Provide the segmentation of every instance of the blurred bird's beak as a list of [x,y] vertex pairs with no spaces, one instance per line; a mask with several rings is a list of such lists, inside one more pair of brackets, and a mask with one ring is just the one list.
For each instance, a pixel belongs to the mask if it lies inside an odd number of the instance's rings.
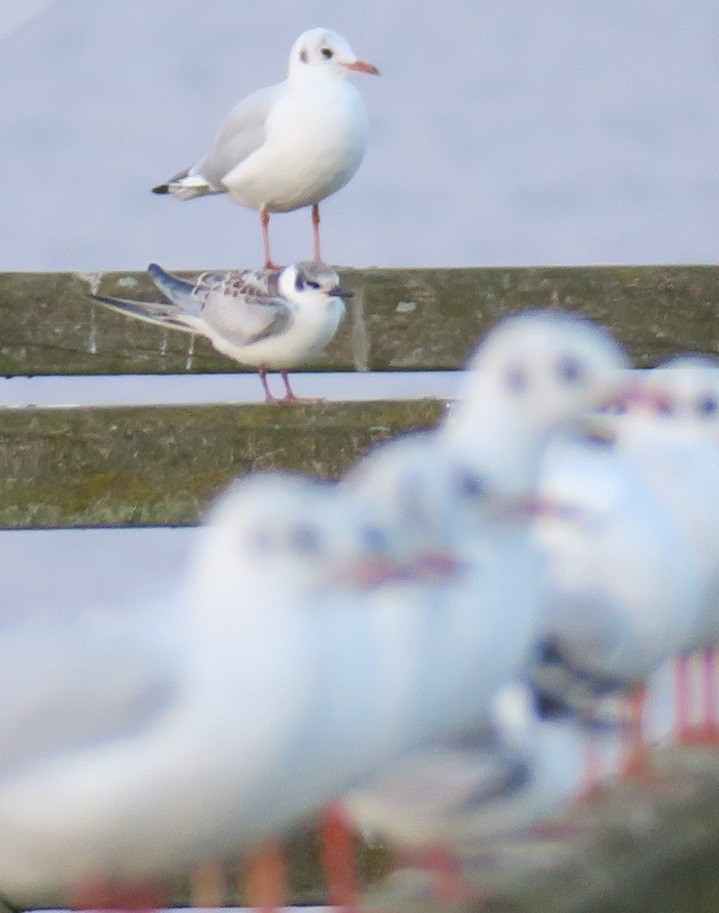
[[422,554],[412,562],[409,572],[409,576],[428,582],[440,582],[457,577],[465,570],[466,564],[456,555],[447,551],[433,550]]
[[378,555],[371,555],[349,562],[340,569],[334,578],[334,582],[355,590],[370,590],[399,579],[406,579],[407,575],[405,570],[397,561]]
[[350,64],[344,64],[347,68],[353,71],[374,75],[379,75],[379,70],[373,65],[361,60],[357,60]]
[[337,285],[329,290],[329,294],[331,297],[350,298],[354,296],[354,292],[340,285]]

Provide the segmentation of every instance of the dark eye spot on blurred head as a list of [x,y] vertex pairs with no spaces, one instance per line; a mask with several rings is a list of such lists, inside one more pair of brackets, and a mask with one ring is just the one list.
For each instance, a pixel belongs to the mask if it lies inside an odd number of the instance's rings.
[[294,527],[289,531],[288,540],[292,550],[299,554],[311,555],[320,551],[322,545],[320,536],[318,532],[315,528],[308,525],[299,525]]
[[572,384],[582,383],[585,379],[586,373],[584,366],[577,358],[569,355],[565,355],[557,362],[556,371],[559,378],[563,383]]
[[468,471],[462,471],[456,477],[456,489],[461,498],[474,499],[484,498],[487,493],[487,484],[485,479],[481,476],[475,473]]
[[699,415],[705,418],[711,417],[715,415],[719,412],[719,400],[712,394],[708,393],[701,396],[697,402],[696,406],[696,410]]
[[508,368],[505,374],[505,384],[510,393],[517,394],[524,392],[528,385],[528,376],[525,369],[517,365],[513,365]]
[[332,49],[327,47],[323,47],[322,49],[321,47],[321,52],[322,56],[326,59],[331,59],[333,55],[333,53]]

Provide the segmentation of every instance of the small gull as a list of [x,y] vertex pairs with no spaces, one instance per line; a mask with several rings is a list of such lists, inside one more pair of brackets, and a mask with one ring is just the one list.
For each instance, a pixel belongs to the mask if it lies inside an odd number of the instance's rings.
[[[216,349],[239,363],[258,368],[266,402],[294,403],[299,401],[291,391],[287,369],[315,360],[335,334],[345,313],[344,299],[352,294],[342,287],[337,273],[328,267],[306,261],[278,270],[203,272],[194,284],[171,275],[155,264],[150,264],[148,271],[157,288],[168,298],[169,302],[144,302],[94,295],[94,299],[121,313],[167,328],[205,336]],[[287,396],[277,401],[268,388],[266,376],[267,369],[280,370]]]
[[314,259],[321,262],[319,230],[319,202],[343,187],[359,169],[367,144],[368,123],[364,104],[357,90],[346,78],[352,72],[378,74],[376,67],[359,59],[343,37],[330,30],[315,27],[299,36],[290,53],[288,76],[285,82],[258,91],[241,100],[228,116],[209,151],[197,164],[154,188],[154,193],[170,193],[183,200],[210,194],[228,193],[235,203],[260,211],[265,265],[272,267],[268,230],[270,213],[291,211],[311,205],[314,236]]

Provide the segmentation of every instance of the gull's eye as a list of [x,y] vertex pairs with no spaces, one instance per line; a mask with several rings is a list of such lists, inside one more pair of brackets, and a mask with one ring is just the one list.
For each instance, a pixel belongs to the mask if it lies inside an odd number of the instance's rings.
[[320,52],[325,59],[331,59],[334,53],[332,49],[328,47],[321,47]]
[[249,544],[252,550],[256,552],[269,552],[272,546],[272,537],[266,529],[258,529],[252,533],[249,539]]
[[377,553],[387,551],[389,546],[389,541],[386,532],[380,528],[372,525],[366,525],[361,528],[360,533],[361,539],[363,544],[368,551]]
[[528,385],[528,376],[525,369],[517,365],[513,365],[508,368],[505,374],[505,383],[507,388],[511,393],[516,394],[524,392]]
[[719,400],[712,394],[703,394],[698,400],[696,404],[696,411],[702,418],[707,418],[715,416],[719,411]]
[[307,525],[299,525],[290,529],[288,533],[288,542],[293,551],[299,554],[308,555],[316,554],[321,550],[322,544],[320,535],[316,529]]
[[562,382],[568,384],[578,384],[584,381],[586,373],[584,366],[579,360],[572,356],[563,356],[558,362],[556,368],[557,375]]
[[484,478],[472,472],[465,471],[458,474],[455,479],[455,483],[457,491],[461,497],[469,499],[477,499],[484,498],[487,493],[487,485]]
[[305,282],[305,286],[314,289],[319,289],[320,287],[320,283],[316,281],[307,279]]

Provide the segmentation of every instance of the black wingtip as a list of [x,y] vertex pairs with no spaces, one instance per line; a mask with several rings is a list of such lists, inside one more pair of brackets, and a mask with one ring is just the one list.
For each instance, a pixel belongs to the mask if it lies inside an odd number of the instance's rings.
[[155,186],[152,188],[152,192],[156,194],[169,194],[169,185],[166,183]]

